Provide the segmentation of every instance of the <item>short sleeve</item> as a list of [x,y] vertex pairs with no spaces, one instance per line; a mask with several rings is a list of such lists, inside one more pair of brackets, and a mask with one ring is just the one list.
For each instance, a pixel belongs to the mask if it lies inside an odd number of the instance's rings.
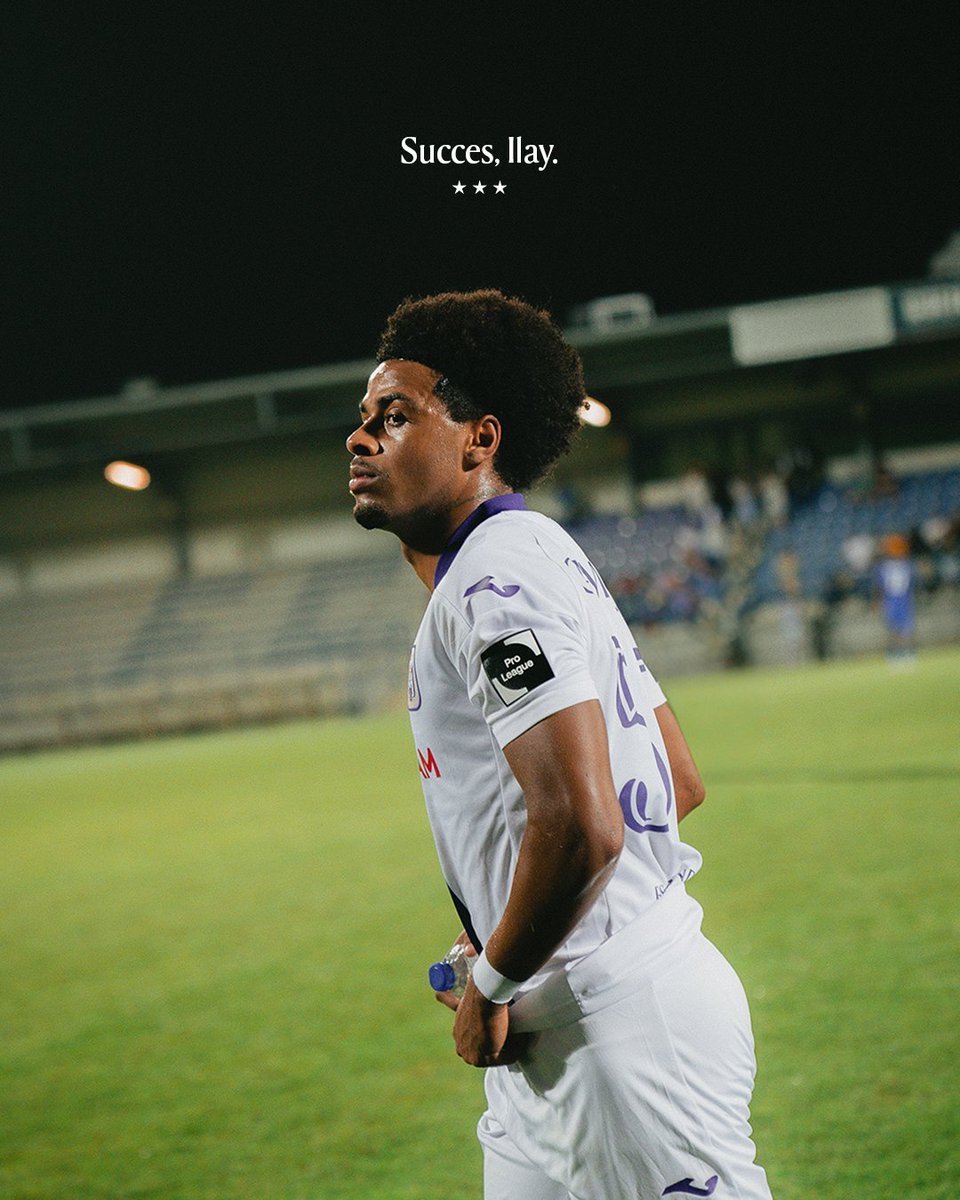
[[485,720],[501,748],[550,715],[580,702],[600,698],[596,683],[591,673],[580,605],[565,575],[548,562],[528,562],[519,564],[507,581],[499,582],[488,576],[479,581],[485,585],[447,601],[448,633],[457,639],[451,658],[465,682],[471,701],[482,709]]
[[667,703],[667,699],[662,689],[657,680],[649,668],[645,668],[642,676],[649,703],[651,708],[655,709]]

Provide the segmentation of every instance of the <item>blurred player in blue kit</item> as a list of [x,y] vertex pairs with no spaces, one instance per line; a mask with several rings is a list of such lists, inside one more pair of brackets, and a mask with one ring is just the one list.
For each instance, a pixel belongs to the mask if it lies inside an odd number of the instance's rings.
[[891,534],[884,538],[881,545],[881,556],[875,567],[875,585],[881,602],[884,621],[887,632],[887,657],[892,666],[909,666],[915,661],[915,609],[916,569],[911,559],[908,538],[898,534]]
[[443,874],[467,936],[480,953],[452,1026],[458,1055],[485,1069],[486,1110],[479,1122],[486,1200],[631,1200],[664,1196],[770,1197],[765,1175],[756,1162],[748,1116],[756,1066],[746,997],[733,969],[700,931],[702,909],[684,888],[702,860],[678,835],[678,821],[703,800],[704,788],[684,735],[603,581],[579,546],[554,521],[526,509],[521,492],[540,478],[571,445],[585,396],[581,361],[545,313],[495,290],[407,300],[389,318],[360,409],[360,425],[347,440],[355,518],[364,528],[389,530],[431,595],[409,661],[409,709],[426,804]]

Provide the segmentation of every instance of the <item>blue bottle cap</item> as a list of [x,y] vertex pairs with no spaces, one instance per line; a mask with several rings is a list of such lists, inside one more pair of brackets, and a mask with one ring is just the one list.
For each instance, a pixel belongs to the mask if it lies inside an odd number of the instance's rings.
[[448,991],[454,987],[456,979],[454,970],[450,963],[442,961],[433,964],[429,969],[428,974],[430,984],[433,989],[438,992]]

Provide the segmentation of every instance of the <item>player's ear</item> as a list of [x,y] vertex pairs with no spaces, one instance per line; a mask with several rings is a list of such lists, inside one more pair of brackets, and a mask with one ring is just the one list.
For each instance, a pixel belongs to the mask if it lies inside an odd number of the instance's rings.
[[465,464],[470,467],[475,467],[493,459],[499,447],[501,438],[501,428],[499,420],[490,413],[480,418],[470,422],[470,436],[465,451]]

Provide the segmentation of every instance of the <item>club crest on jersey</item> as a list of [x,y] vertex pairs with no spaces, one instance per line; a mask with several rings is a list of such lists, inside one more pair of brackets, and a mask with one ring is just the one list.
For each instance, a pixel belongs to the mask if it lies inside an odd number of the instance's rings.
[[411,650],[408,672],[408,711],[416,711],[420,708],[422,701],[416,669],[415,658],[415,652],[416,646],[414,644]]
[[506,598],[513,596],[520,590],[520,586],[515,584],[507,584],[502,587],[495,583],[493,576],[487,575],[469,587],[463,594],[463,598],[467,598],[480,592],[488,590],[499,596]]
[[554,673],[535,635],[530,628],[510,635],[487,648],[481,655],[481,661],[484,669],[498,695],[505,705],[513,704],[538,686],[554,677]]

